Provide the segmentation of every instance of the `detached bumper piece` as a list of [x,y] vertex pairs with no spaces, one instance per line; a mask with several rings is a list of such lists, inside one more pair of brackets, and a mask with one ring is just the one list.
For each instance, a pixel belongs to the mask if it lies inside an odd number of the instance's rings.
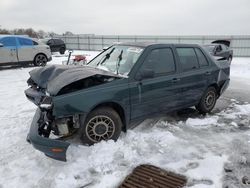
[[187,181],[186,177],[166,171],[157,167],[150,165],[142,165],[137,167],[136,167],[130,175],[126,177],[126,178],[123,183],[118,187],[121,188],[151,188],[155,187],[160,188],[180,188],[185,186],[187,182]]
[[44,120],[44,113],[38,108],[36,112],[31,125],[30,130],[27,137],[27,141],[33,145],[33,147],[42,152],[47,156],[57,160],[64,161],[66,161],[66,152],[70,144],[70,143],[63,141],[49,138],[50,130],[45,129],[46,123],[42,120]]

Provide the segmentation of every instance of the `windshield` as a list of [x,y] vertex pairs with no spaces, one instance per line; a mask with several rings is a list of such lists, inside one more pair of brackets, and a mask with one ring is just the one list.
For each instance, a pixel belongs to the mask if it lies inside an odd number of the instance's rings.
[[88,65],[94,67],[98,68],[115,73],[115,74],[119,74],[127,76],[141,54],[143,50],[143,48],[131,46],[124,46],[116,45],[118,46],[113,46],[108,49],[91,61]]

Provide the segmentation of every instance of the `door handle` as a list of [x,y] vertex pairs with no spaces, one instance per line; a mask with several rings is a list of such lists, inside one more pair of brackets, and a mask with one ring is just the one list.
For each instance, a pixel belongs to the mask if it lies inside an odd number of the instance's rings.
[[176,83],[180,81],[180,78],[173,78],[171,82],[174,83]]
[[211,72],[208,71],[204,74],[207,75],[211,75]]

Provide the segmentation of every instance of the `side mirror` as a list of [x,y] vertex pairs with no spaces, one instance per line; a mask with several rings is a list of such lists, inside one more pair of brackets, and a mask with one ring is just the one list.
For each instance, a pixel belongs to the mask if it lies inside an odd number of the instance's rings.
[[136,80],[141,80],[149,78],[153,78],[154,76],[154,71],[151,69],[143,69],[143,70],[139,72],[136,76]]
[[3,47],[4,46],[1,42],[0,45],[0,47]]

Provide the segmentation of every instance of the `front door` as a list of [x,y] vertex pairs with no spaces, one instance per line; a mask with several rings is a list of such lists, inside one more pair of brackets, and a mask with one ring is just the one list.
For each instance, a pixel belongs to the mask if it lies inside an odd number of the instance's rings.
[[178,106],[178,99],[181,89],[178,84],[178,80],[175,76],[177,70],[175,60],[173,53],[172,48],[168,47],[162,47],[160,48],[152,49],[142,64],[137,74],[141,74],[144,70],[151,70],[154,72],[154,76],[150,78],[143,78],[140,80],[130,82],[129,86],[130,88],[131,120],[135,120],[142,117],[148,116],[152,114],[164,112],[172,109]]
[[16,41],[15,37],[4,37],[0,39],[0,43],[4,46],[0,47],[0,62],[1,64],[16,63],[18,62],[17,56]]

